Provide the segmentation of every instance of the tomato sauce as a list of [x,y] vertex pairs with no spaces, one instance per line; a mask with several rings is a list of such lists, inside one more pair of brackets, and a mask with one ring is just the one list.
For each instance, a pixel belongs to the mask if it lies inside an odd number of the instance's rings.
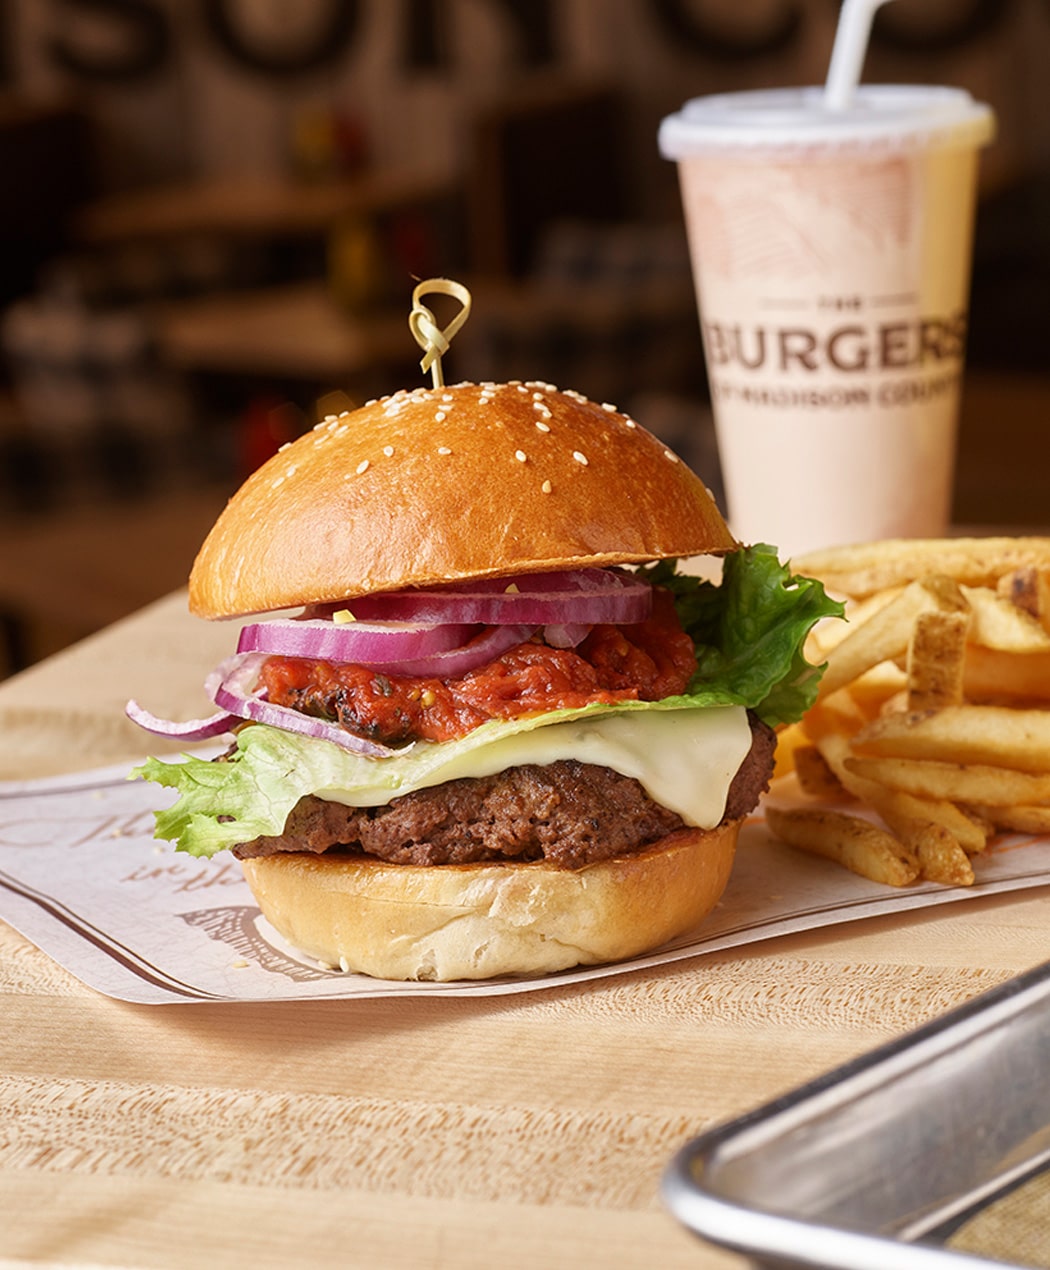
[[683,691],[696,668],[692,639],[681,629],[670,593],[655,590],[653,614],[644,622],[626,626],[596,625],[576,649],[557,649],[537,640],[523,643],[457,680],[385,674],[364,666],[271,655],[260,673],[270,701],[339,723],[357,734],[392,745],[418,739],[447,741],[464,735],[491,718],[508,718],[596,702],[611,703],[627,700],[657,700]]

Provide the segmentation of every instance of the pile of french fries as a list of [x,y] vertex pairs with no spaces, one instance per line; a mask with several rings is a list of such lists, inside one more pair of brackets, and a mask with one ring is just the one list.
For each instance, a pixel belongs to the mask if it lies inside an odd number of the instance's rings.
[[828,661],[817,701],[801,722],[783,730],[778,738],[777,777],[794,772],[801,790],[816,802],[766,807],[767,824],[788,845],[828,857],[870,880],[901,887],[921,879],[951,885],[974,883],[973,861],[998,833],[1050,834],[1050,538],[991,538],[940,540],[896,540],[820,552],[792,561],[793,572],[822,579],[829,592],[845,599],[847,622],[828,620],[813,630],[808,655],[812,662]]

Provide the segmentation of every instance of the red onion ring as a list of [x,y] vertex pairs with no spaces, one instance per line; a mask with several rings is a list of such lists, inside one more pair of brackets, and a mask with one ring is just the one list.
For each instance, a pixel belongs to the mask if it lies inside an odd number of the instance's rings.
[[359,736],[336,724],[300,713],[296,710],[267,701],[254,686],[265,654],[248,653],[226,660],[208,680],[215,680],[213,695],[217,705],[239,717],[310,737],[330,741],[350,752],[368,757],[380,758],[403,752],[407,747],[397,750]]
[[419,659],[462,646],[473,632],[474,625],[452,623],[436,624],[389,622],[372,623],[356,621],[341,623],[325,620],[275,619],[242,627],[237,647],[237,653],[261,652],[339,663],[393,666],[408,659]]
[[492,661],[512,648],[528,640],[536,629],[529,625],[501,625],[488,627],[461,647],[422,658],[383,665],[375,664],[372,668],[392,674],[445,679],[457,678]]
[[357,617],[370,621],[413,621],[431,623],[480,623],[488,625],[511,623],[574,625],[629,624],[643,621],[651,614],[652,598],[650,584],[632,575],[598,569],[475,580],[458,587],[410,590],[367,596],[345,602]]
[[193,741],[210,739],[228,732],[239,720],[236,715],[221,711],[208,718],[179,722],[162,719],[146,710],[134,700],[129,700],[125,707],[125,713],[129,719],[150,733],[168,738]]
[[[255,686],[266,653],[240,653],[223,663],[207,677],[206,688],[218,706],[233,715],[304,735],[331,741],[350,752],[371,757],[386,757],[403,751],[363,738],[334,723],[303,714],[296,710],[267,701]],[[530,637],[533,628],[504,626],[487,629],[463,646],[414,662],[399,662],[389,673],[451,678],[460,676],[479,666],[484,665]]]
[[[130,700],[125,711],[136,724],[158,735],[190,741],[209,739],[231,730],[238,720],[251,720],[334,743],[353,753],[384,758],[400,751],[359,736],[340,726],[267,701],[256,685],[262,664],[268,654],[359,664],[390,674],[448,679],[461,677],[531,638],[537,626],[543,625],[545,639],[553,648],[577,647],[595,623],[628,624],[645,620],[651,610],[651,589],[645,581],[619,572],[593,569],[474,581],[467,590],[447,588],[389,593],[346,602],[362,617],[376,620],[336,624],[330,615],[344,604],[315,607],[305,619],[252,623],[242,629],[236,654],[210,673],[204,687],[220,709],[214,716],[180,723],[161,719]],[[479,623],[487,629],[465,639]]]
[[[350,752],[379,759],[405,750],[397,749],[360,737],[339,725],[266,700],[256,683],[267,654],[261,651],[241,652],[219,664],[207,677],[204,687],[221,711],[209,719],[178,723],[162,720],[130,701],[125,710],[137,724],[156,734],[189,741],[206,739],[230,730],[239,721],[250,720],[314,738],[328,740]],[[374,668],[397,674],[454,678],[489,662],[532,636],[533,628],[529,626],[494,626],[461,646],[418,659]]]

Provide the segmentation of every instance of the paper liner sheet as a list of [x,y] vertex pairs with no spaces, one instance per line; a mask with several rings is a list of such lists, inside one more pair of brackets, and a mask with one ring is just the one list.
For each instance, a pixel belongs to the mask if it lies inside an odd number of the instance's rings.
[[190,857],[153,838],[154,809],[168,794],[152,784],[127,780],[127,765],[38,781],[0,783],[0,917],[89,986],[119,1000],[151,1004],[346,999],[399,995],[468,996],[524,992],[661,965],[776,937],[871,917],[1050,884],[1050,838],[1004,837],[974,861],[978,884],[964,889],[925,884],[899,889],[872,884],[827,861],[801,854],[775,842],[758,812],[743,829],[731,881],[719,905],[698,929],[653,953],[614,965],[580,968],[545,977],[447,983],[393,982],[330,970],[290,949],[263,919],[234,858],[225,852],[208,861]]

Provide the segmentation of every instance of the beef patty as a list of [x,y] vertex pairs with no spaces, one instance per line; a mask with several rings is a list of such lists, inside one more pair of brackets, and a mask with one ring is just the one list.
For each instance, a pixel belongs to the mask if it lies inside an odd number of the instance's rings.
[[[556,867],[575,869],[614,856],[639,851],[685,824],[677,814],[651,800],[640,783],[604,767],[565,759],[546,765],[526,765],[484,778],[464,778],[407,794],[382,807],[356,808],[312,796],[303,797],[289,815],[283,835],[259,837],[233,849],[239,859],[288,852],[319,853],[332,850],[372,856],[392,863],[423,865],[460,864],[507,859],[526,861],[542,859]],[[736,819],[750,812],[767,786],[772,771],[775,733],[751,715],[752,747],[729,788],[724,819]]]

